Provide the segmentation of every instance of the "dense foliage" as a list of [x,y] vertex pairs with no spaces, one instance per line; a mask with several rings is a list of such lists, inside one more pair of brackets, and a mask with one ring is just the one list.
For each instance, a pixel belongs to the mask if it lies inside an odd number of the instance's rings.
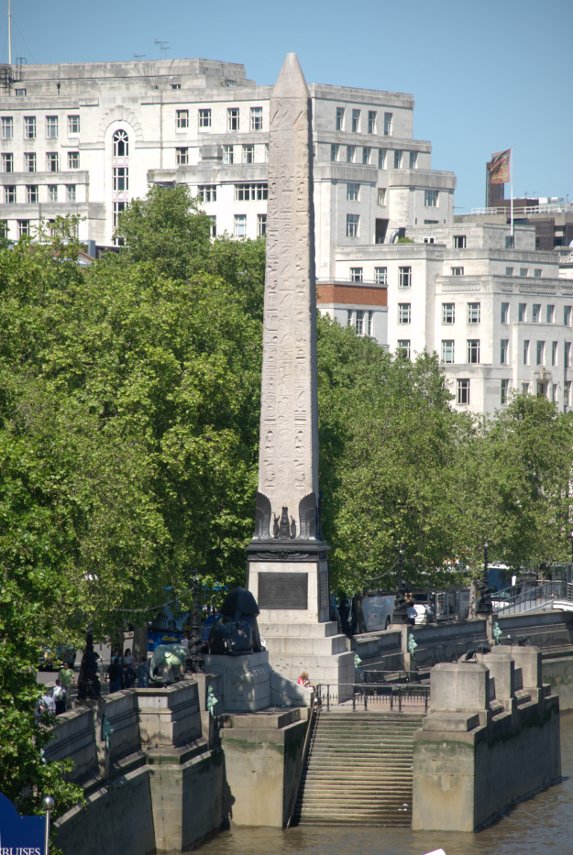
[[[253,533],[259,411],[264,241],[209,240],[208,222],[182,187],[153,189],[146,200],[133,203],[119,223],[124,246],[85,269],[79,266],[69,224],[61,223],[61,233],[40,244],[25,240],[0,252],[0,552],[2,587],[0,594],[0,790],[14,797],[33,783],[39,793],[49,772],[38,760],[37,729],[33,721],[35,659],[42,642],[77,640],[90,622],[97,636],[148,618],[167,597],[190,603],[194,578],[230,584],[244,582],[245,547]],[[455,412],[436,358],[427,354],[413,361],[389,355],[373,342],[322,318],[319,322],[319,381],[322,513],[324,536],[332,546],[333,585],[350,593],[368,585],[395,586],[400,548],[409,579],[425,585],[451,575],[453,566],[477,568],[487,538],[491,557],[518,565],[565,560],[569,553],[573,427],[570,414],[561,415],[544,399],[516,397],[497,418],[477,422]]]

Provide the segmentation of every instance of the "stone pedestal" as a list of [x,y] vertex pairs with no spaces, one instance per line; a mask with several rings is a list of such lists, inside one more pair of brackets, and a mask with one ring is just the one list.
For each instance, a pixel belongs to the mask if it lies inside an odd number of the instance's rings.
[[304,544],[299,541],[289,544],[260,544],[254,541],[248,549],[249,561],[249,588],[259,605],[258,623],[261,636],[265,643],[273,670],[294,682],[303,671],[307,671],[313,686],[321,685],[337,686],[340,699],[351,697],[354,680],[354,654],[348,650],[346,636],[338,632],[337,623],[329,620],[328,564],[325,545],[317,542]]
[[302,752],[306,728],[306,719],[301,718],[299,709],[281,713],[271,712],[230,717],[220,732],[225,758],[226,776],[232,808],[232,823],[241,826],[265,826],[284,828],[297,793],[302,760]]
[[217,655],[210,655],[205,657],[205,673],[219,675],[222,697],[218,698],[219,703],[214,712],[219,715],[222,711],[243,712],[255,712],[271,706],[271,669],[267,652],[256,653],[237,656]]

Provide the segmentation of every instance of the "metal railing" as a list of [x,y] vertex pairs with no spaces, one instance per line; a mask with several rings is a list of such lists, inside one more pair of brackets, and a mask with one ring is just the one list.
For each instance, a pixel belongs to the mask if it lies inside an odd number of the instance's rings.
[[494,606],[494,613],[502,617],[507,615],[534,610],[553,600],[564,598],[573,600],[573,585],[563,580],[545,582],[518,592],[512,587],[495,592],[491,594],[492,602]]
[[309,709],[307,727],[303,747],[301,764],[298,776],[297,784],[293,791],[291,803],[289,807],[286,824],[286,828],[290,827],[296,811],[298,799],[306,769],[316,730],[318,714],[317,696],[315,691],[311,699],[311,704]]
[[413,711],[422,707],[425,715],[428,710],[430,695],[430,688],[429,683],[422,683],[410,682],[389,684],[365,682],[349,684],[319,684],[316,689],[318,703],[322,712],[328,712],[334,709],[346,708],[352,711],[374,709],[381,711],[385,710],[401,712],[407,709]]

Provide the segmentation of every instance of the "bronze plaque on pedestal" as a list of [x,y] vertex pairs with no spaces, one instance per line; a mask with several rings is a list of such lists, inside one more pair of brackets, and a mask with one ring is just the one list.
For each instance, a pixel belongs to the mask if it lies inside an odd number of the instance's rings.
[[258,604],[260,609],[303,610],[308,610],[308,573],[266,573],[258,573]]

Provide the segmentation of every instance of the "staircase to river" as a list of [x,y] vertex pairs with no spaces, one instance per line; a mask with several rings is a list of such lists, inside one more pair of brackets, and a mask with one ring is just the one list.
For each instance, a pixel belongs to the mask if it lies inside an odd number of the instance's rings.
[[413,774],[413,734],[421,725],[423,715],[403,713],[387,713],[343,710],[319,711],[315,722],[305,769],[303,773],[294,819],[298,824],[353,824],[387,826],[410,826],[412,813]]

